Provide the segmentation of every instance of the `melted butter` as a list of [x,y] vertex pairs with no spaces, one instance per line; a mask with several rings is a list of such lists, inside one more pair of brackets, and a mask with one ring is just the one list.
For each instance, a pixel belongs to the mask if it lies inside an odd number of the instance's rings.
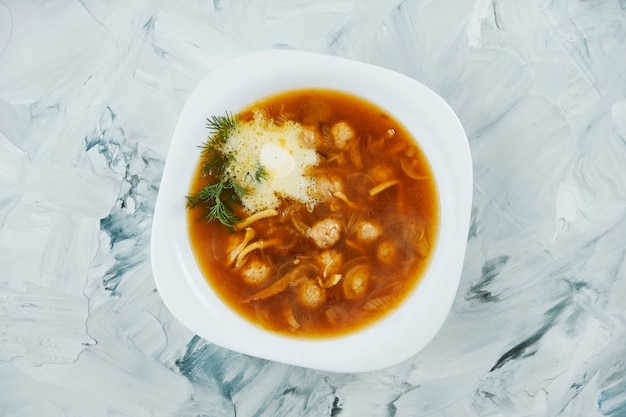
[[[228,167],[228,175],[248,190],[248,194],[242,197],[242,203],[247,211],[251,213],[270,208],[277,208],[280,203],[279,196],[296,200],[305,204],[313,204],[317,201],[312,196],[315,186],[314,179],[305,175],[309,168],[319,163],[319,157],[314,150],[305,148],[302,143],[303,126],[290,120],[278,126],[262,112],[255,112],[252,121],[241,122],[221,150],[235,155],[235,162]],[[265,177],[259,180],[258,173],[261,166],[265,172]]]

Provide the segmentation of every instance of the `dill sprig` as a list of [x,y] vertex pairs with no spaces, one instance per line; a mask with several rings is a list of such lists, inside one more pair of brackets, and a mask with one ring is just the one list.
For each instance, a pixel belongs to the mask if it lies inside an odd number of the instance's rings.
[[240,220],[233,210],[222,201],[222,193],[228,189],[233,189],[232,199],[236,202],[240,202],[240,197],[245,194],[245,190],[229,177],[223,177],[217,183],[209,184],[205,186],[197,192],[187,195],[187,207],[194,208],[201,204],[209,209],[204,217],[208,222],[217,220],[224,225],[231,228]]
[[259,183],[262,181],[267,179],[269,174],[265,166],[264,166],[259,163],[256,168],[254,176],[256,182]]
[[207,126],[210,134],[206,142],[202,144],[202,152],[203,164],[202,171],[204,175],[222,175],[229,164],[233,162],[235,158],[232,153],[225,153],[220,149],[227,141],[230,136],[235,130],[239,122],[238,116],[231,113],[226,112],[224,116],[212,116],[207,119]]
[[224,144],[228,139],[230,135],[237,127],[239,121],[238,116],[226,111],[224,116],[212,116],[208,118],[206,125],[209,130],[212,140],[218,144]]
[[[236,115],[225,113],[225,116],[213,116],[207,119],[207,127],[210,132],[209,138],[202,145],[202,176],[212,176],[214,181],[196,192],[187,195],[187,207],[192,208],[199,206],[206,208],[205,220],[210,221],[217,220],[224,225],[231,228],[240,220],[231,206],[233,203],[237,204],[241,203],[241,199],[248,191],[228,175],[228,166],[235,161],[235,154],[222,151],[223,146],[236,128],[239,121]],[[231,191],[231,203],[227,204],[228,200],[223,197],[226,190]]]

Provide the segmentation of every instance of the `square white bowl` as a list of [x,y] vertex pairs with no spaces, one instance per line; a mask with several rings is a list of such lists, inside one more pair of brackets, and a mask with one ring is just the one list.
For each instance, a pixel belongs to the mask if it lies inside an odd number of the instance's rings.
[[[305,52],[273,50],[246,54],[227,61],[206,76],[192,93],[180,116],[169,150],[154,214],[151,242],[151,259],[156,286],[166,306],[182,324],[209,342],[240,353],[293,365],[335,372],[366,372],[390,367],[410,358],[430,342],[444,323],[455,297],[463,264],[470,218],[473,182],[471,156],[465,132],[452,109],[433,91],[411,78],[384,68],[346,59]],[[413,136],[429,161],[435,177],[439,198],[440,220],[437,241],[429,266],[415,289],[398,308],[376,323],[358,332],[336,338],[306,339],[284,336],[262,329],[239,316],[215,294],[197,266],[189,240],[185,196],[188,192],[200,155],[198,146],[207,139],[206,118],[227,111],[235,113],[263,98],[280,92],[303,88],[321,88],[343,91],[369,100],[397,119]]]

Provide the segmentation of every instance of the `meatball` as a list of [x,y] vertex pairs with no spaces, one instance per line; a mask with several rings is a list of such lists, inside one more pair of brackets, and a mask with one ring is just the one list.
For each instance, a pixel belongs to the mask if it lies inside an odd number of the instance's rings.
[[271,269],[270,265],[261,260],[257,258],[253,258],[243,268],[241,272],[241,276],[246,283],[253,285],[258,285],[266,281],[270,275]]
[[335,274],[340,272],[343,264],[343,257],[341,253],[337,250],[329,249],[331,250],[326,250],[320,253],[317,259],[317,263],[322,271],[322,275],[325,277],[329,275]]
[[319,146],[320,142],[319,134],[316,129],[312,126],[304,126],[300,135],[300,141],[306,148],[311,149],[315,149]]
[[331,218],[327,218],[316,223],[308,230],[308,237],[312,239],[314,243],[318,248],[323,249],[329,248],[338,242],[341,236],[341,227],[338,221]]
[[386,265],[390,265],[395,262],[396,262],[398,254],[398,250],[396,244],[389,240],[381,242],[377,249],[376,255],[379,262]]
[[372,222],[366,221],[362,221],[357,224],[356,229],[356,235],[357,239],[363,242],[371,242],[377,239],[381,235],[382,231],[381,227],[377,224]]
[[316,177],[316,191],[320,198],[324,201],[328,201],[333,197],[336,192],[343,192],[343,185],[342,181],[338,178],[333,176],[324,175]]
[[355,135],[353,128],[347,123],[342,121],[337,123],[332,126],[331,131],[334,143],[337,148],[342,149],[346,148],[348,143]]
[[313,308],[317,307],[323,303],[326,299],[326,293],[325,289],[319,286],[315,280],[308,280],[300,284],[297,288],[297,294],[299,303],[304,307],[309,308]]

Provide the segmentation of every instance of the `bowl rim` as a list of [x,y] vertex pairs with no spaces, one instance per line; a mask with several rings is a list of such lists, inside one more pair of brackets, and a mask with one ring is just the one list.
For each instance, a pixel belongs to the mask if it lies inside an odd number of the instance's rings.
[[[185,327],[211,343],[247,355],[303,367],[334,372],[366,372],[392,367],[412,357],[429,343],[443,325],[455,299],[464,260],[471,209],[473,180],[471,155],[464,129],[451,107],[434,91],[412,78],[385,68],[349,59],[316,53],[288,50],[268,50],[244,54],[227,60],[206,75],[190,95],[181,113],[171,141],[156,202],[151,235],[151,261],[156,287],[167,308]],[[260,328],[238,315],[214,293],[197,266],[188,239],[184,197],[192,178],[199,155],[198,147],[206,138],[205,118],[226,111],[236,112],[261,99],[276,93],[301,88],[327,88],[346,92],[363,98],[386,110],[412,134],[429,161],[435,177],[440,207],[437,243],[429,265],[413,292],[393,311],[377,322],[359,331],[335,338],[313,339],[284,336]]]

